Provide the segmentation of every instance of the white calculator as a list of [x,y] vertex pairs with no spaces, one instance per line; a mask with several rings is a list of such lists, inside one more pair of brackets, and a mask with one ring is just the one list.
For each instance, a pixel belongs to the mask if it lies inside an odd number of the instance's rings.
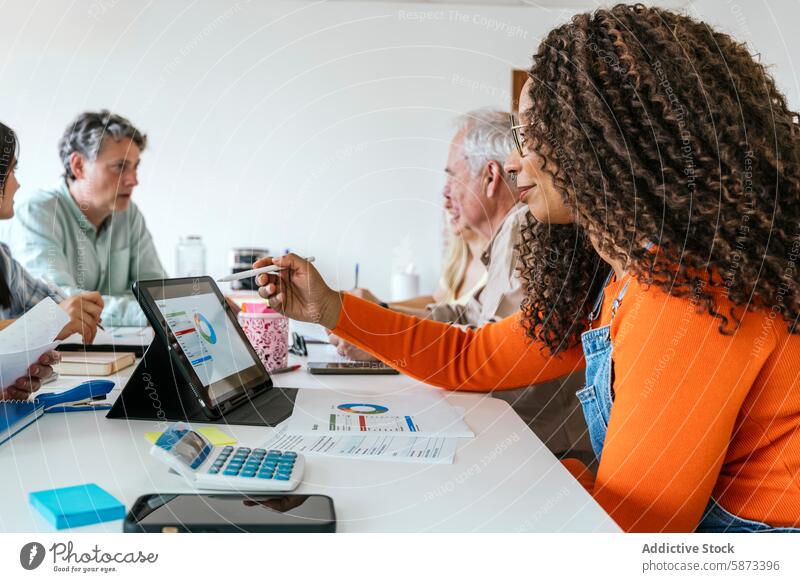
[[193,485],[201,489],[248,492],[289,491],[294,489],[300,484],[304,471],[305,461],[303,456],[294,452],[239,446],[214,447],[203,435],[191,429],[187,424],[179,422],[171,425],[162,434],[151,449],[150,453],[173,469]]

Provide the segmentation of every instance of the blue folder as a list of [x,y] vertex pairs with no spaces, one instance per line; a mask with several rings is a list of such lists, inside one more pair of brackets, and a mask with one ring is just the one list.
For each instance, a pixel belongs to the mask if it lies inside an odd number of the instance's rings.
[[105,395],[113,389],[114,383],[108,380],[90,380],[64,392],[44,394],[30,401],[0,401],[0,444],[5,442],[38,419],[44,412],[53,411],[64,411],[66,403],[86,400]]
[[0,445],[8,440],[23,429],[37,420],[44,412],[44,406],[34,401],[0,401]]

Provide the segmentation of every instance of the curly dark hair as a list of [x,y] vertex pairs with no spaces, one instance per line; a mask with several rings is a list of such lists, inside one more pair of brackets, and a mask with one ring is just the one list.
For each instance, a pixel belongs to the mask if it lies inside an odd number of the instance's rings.
[[[6,182],[11,170],[12,164],[19,154],[19,145],[17,137],[14,131],[6,125],[0,122],[0,202],[4,201]],[[0,263],[0,307],[7,308],[11,306],[12,299],[4,267]]]
[[[554,354],[578,343],[599,286],[608,271],[593,248],[624,264],[639,281],[676,296],[691,297],[698,307],[718,317],[722,334],[734,330],[744,310],[769,310],[785,321],[792,333],[799,333],[800,293],[797,266],[800,255],[800,150],[797,113],[790,110],[771,77],[741,43],[688,16],[640,5],[618,5],[573,17],[570,22],[551,31],[538,48],[532,67],[527,135],[575,217],[575,225],[555,228],[530,222],[524,229],[521,247],[522,273],[528,291],[523,306],[527,336],[544,343]],[[543,260],[550,248],[571,249],[557,261]],[[737,307],[718,311],[720,294]]]

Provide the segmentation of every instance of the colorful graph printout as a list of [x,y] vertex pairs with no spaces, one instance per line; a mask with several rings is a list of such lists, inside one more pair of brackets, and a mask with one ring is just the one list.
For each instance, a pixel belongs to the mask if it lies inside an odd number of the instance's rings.
[[356,414],[382,414],[388,412],[388,408],[381,405],[362,403],[344,403],[346,404],[341,404],[337,407],[340,411]]

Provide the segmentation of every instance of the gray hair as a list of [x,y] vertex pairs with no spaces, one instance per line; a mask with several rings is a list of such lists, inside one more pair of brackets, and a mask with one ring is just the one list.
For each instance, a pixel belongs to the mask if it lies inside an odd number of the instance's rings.
[[70,167],[70,159],[73,153],[79,153],[92,162],[96,159],[107,135],[118,141],[129,137],[143,152],[147,143],[147,136],[134,127],[128,119],[105,110],[97,112],[85,112],[77,116],[68,126],[59,142],[59,151],[62,163],[65,171],[64,176],[69,180],[75,179]]
[[502,169],[504,162],[515,146],[513,140],[510,129],[510,116],[508,112],[484,108],[468,112],[457,118],[456,125],[459,131],[465,130],[462,148],[469,165],[473,177],[477,176],[486,166],[491,161],[496,161]]

